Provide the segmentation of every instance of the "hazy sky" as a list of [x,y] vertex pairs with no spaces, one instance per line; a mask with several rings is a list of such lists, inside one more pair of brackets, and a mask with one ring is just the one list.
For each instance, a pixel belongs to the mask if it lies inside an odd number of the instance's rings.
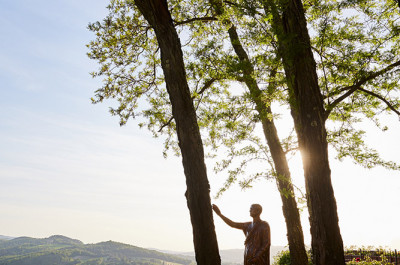
[[[94,37],[86,28],[87,24],[105,17],[107,0],[80,0],[60,1],[0,0],[0,165],[0,235],[15,236],[47,237],[54,234],[60,234],[81,240],[86,243],[112,240],[144,247],[184,251],[193,249],[190,220],[185,198],[185,181],[180,157],[162,158],[162,139],[154,139],[148,131],[138,129],[135,121],[130,121],[126,127],[119,127],[118,119],[109,115],[107,104],[91,105],[90,99],[101,81],[91,79],[89,73],[97,66],[87,58],[85,45]],[[400,249],[400,232],[398,222],[400,215],[400,173],[381,169],[366,170],[347,161],[339,162],[332,158],[331,167],[342,236],[346,246],[355,245],[387,246]],[[261,203],[265,209],[261,217],[271,224],[273,245],[287,245],[286,234],[279,195],[273,182],[260,179],[255,188],[244,192],[235,186],[215,202],[227,216],[236,221],[249,221],[248,209],[251,203]],[[389,116],[384,119],[391,129],[383,134],[365,122],[369,143],[380,151],[384,158],[400,161],[398,157],[400,129],[400,123],[397,117]],[[230,229],[216,216],[215,221],[220,249],[243,248],[244,237],[241,231]],[[216,194],[226,176],[213,174],[211,161],[207,161],[212,196]],[[303,188],[302,168],[299,157],[290,160],[295,183]],[[310,244],[307,209],[302,214],[306,243]],[[291,118],[283,118],[278,124],[286,131]]]

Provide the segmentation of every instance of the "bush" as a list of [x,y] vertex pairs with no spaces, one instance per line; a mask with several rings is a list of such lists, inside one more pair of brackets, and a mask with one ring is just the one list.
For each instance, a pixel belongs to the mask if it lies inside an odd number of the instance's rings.
[[[274,257],[274,261],[273,265],[291,265],[291,261],[290,254],[289,250],[284,250],[280,252]],[[309,251],[307,251],[308,259],[308,264],[311,265],[312,265],[311,259]]]
[[[376,261],[367,256],[366,255],[365,260],[360,261],[360,260],[353,259],[352,261],[346,263],[346,265],[386,265],[393,264],[388,262],[386,258],[382,255],[382,261]],[[274,260],[273,265],[291,265],[291,261],[290,254],[289,250],[284,250],[280,252],[275,256],[274,255]],[[312,265],[310,251],[307,251],[308,259],[308,265]]]
[[391,264],[386,261],[384,257],[383,260],[384,261],[379,261],[373,260],[369,257],[366,257],[366,259],[362,261],[358,261],[355,259],[354,259],[351,261],[346,263],[346,265],[382,265]]
[[290,254],[289,250],[284,250],[280,252],[274,257],[274,261],[273,265],[290,265],[291,263]]

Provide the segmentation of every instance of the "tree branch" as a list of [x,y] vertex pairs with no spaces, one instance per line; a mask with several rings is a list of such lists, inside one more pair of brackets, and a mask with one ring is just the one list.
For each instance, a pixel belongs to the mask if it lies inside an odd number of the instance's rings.
[[170,124],[174,118],[173,117],[172,115],[169,120],[161,126],[159,130],[158,129],[159,134],[163,129],[164,128],[169,125],[170,125]]
[[[352,94],[357,90],[362,90],[361,86],[365,84],[367,82],[371,80],[388,72],[394,68],[398,66],[400,66],[400,61],[398,61],[390,65],[379,71],[371,73],[363,78],[361,78],[358,82],[353,85],[349,86],[339,89],[339,92],[347,91],[347,92],[338,98],[326,107],[325,116],[325,120],[328,118],[332,110],[341,102]],[[327,95],[328,98],[331,95]]]
[[[217,80],[219,80],[216,78],[212,78],[206,82],[205,83],[203,87],[201,88],[197,94],[201,95],[202,94]],[[172,117],[170,117],[168,121],[160,126],[158,132],[160,132],[166,127],[171,124],[171,123],[174,118]],[[192,96],[191,99],[193,100],[195,97],[196,96]]]
[[237,3],[231,2],[233,1],[224,0],[223,2],[228,5],[241,9],[246,10],[250,13],[250,12],[256,14],[263,16],[264,16],[264,14],[258,11],[254,8],[255,9],[252,9],[245,5],[242,5]]
[[[201,94],[205,92],[205,90],[206,90],[217,80],[216,78],[212,78],[206,82],[205,83],[203,87],[201,88],[197,94]],[[192,99],[196,98],[194,97],[196,96],[192,96]]]
[[347,90],[347,92],[338,98],[326,107],[326,109],[324,115],[325,115],[324,119],[326,120],[329,116],[333,109],[341,102],[352,94],[357,90],[358,86],[359,85],[351,85],[353,86],[346,87],[341,90],[343,91]]
[[385,103],[388,107],[398,115],[400,116],[400,111],[395,108],[395,106],[394,106],[388,101],[383,97],[380,95],[368,90],[364,89],[360,87],[360,88],[357,89],[361,91],[362,91],[379,99]]
[[286,155],[291,152],[294,151],[298,151],[299,149],[299,147],[292,147],[294,148],[289,148],[284,151],[285,156]]
[[234,3],[230,1],[224,0],[223,2],[229,5],[236,7],[242,8],[244,7],[236,3]]
[[213,17],[200,17],[198,18],[192,18],[187,20],[181,21],[174,21],[174,26],[182,25],[191,23],[195,21],[214,21],[218,20],[217,18]]

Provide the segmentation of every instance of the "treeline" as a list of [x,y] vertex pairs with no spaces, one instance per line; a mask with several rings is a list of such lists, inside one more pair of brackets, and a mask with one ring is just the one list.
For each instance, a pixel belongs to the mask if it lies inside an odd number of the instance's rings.
[[30,265],[34,264],[47,265],[141,265],[179,264],[188,265],[192,262],[180,257],[129,245],[110,241],[94,244],[83,244],[82,242],[62,236],[54,236],[44,239],[39,239],[23,237],[5,241],[0,241],[0,265]]

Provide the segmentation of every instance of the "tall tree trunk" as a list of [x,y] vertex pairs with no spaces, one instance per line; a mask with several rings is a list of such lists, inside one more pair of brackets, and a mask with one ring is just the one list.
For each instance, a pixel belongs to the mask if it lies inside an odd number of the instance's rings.
[[337,208],[331,181],[331,173],[329,165],[327,139],[325,124],[323,101],[318,82],[315,62],[313,56],[303,7],[300,0],[289,0],[281,1],[280,12],[272,0],[267,0],[268,6],[266,12],[272,12],[275,30],[278,38],[280,53],[284,66],[290,95],[289,96],[292,116],[293,116],[303,162],[312,239],[313,263],[324,265],[345,265],[342,239],[338,222]]
[[135,0],[135,4],[154,30],[156,35],[161,52],[161,62],[167,88],[172,106],[173,116],[176,122],[176,127],[179,144],[182,154],[182,161],[186,178],[187,189],[186,193],[187,203],[190,213],[193,230],[194,244],[197,264],[202,265],[217,265],[221,263],[213,219],[209,189],[209,183],[207,178],[203,147],[194,108],[186,78],[182,51],[180,42],[169,11],[166,0]]

